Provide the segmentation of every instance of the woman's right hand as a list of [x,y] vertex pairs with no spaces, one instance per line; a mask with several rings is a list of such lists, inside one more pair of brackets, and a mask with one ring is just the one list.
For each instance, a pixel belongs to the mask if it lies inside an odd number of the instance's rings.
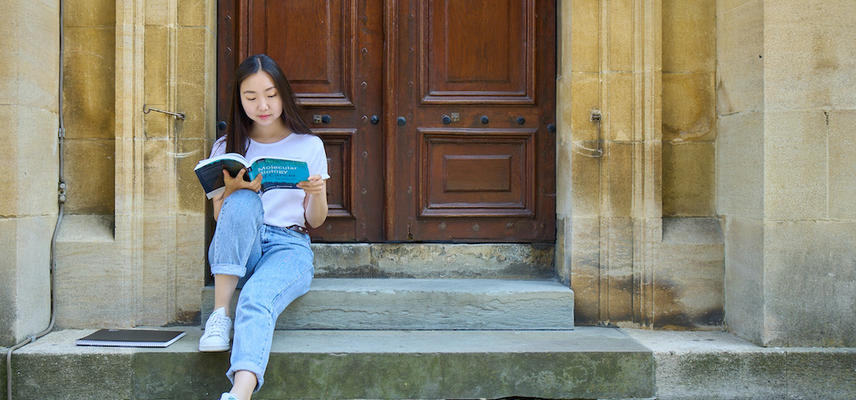
[[234,192],[241,189],[248,189],[258,193],[261,187],[262,176],[260,173],[252,182],[248,182],[243,179],[246,169],[241,169],[236,177],[232,178],[227,169],[222,169],[225,185],[225,189],[222,195],[221,199],[224,199]]

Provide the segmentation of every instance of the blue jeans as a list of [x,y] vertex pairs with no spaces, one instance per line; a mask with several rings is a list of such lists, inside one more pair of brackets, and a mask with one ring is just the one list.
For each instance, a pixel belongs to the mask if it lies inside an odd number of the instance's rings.
[[308,292],[314,273],[313,256],[308,235],[284,228],[263,224],[263,205],[259,195],[249,190],[239,190],[227,197],[221,208],[213,239],[209,249],[209,258],[212,273],[238,276],[241,289],[234,320],[234,336],[231,357],[231,365],[226,375],[233,384],[235,371],[246,370],[254,373],[258,380],[256,391],[262,386],[264,373],[268,362],[272,339],[277,318],[292,301]]

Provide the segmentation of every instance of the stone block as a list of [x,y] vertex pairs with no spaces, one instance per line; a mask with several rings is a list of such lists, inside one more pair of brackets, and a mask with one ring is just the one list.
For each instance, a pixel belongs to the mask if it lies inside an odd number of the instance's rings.
[[764,118],[765,131],[764,144],[765,163],[764,180],[765,216],[770,219],[782,220],[812,218],[822,218],[827,216],[828,167],[827,150],[827,128],[825,112],[819,111],[766,112]]
[[599,298],[602,321],[625,322],[634,321],[634,301],[636,297],[637,289],[634,279],[633,251],[634,245],[633,241],[634,235],[633,228],[634,222],[631,217],[600,218],[600,277],[599,281],[600,289]]
[[[0,138],[6,143],[10,144],[5,151],[4,157],[0,157],[0,168],[4,171],[17,171],[18,156],[17,141],[19,140],[18,121],[18,114],[20,107],[16,105],[8,105],[0,104],[0,126],[11,127],[15,127],[12,129],[6,129],[0,130]],[[18,185],[19,174],[15,173],[0,174],[0,187],[8,188],[0,191],[0,216],[11,217],[18,215],[19,196]]]
[[856,347],[856,269],[856,249],[852,246],[856,241],[856,222],[816,221],[801,221],[797,222],[765,222],[764,249],[765,345],[786,346]]
[[201,299],[199,295],[199,288],[204,286],[206,256],[207,250],[205,244],[207,219],[204,214],[181,214],[176,217],[176,247],[174,269],[174,276],[176,292],[175,305],[175,315],[173,320],[179,323],[196,324],[200,322]]
[[663,29],[662,33],[663,59],[663,72],[714,72],[716,64],[716,2],[711,0],[664,0],[662,6]]
[[66,206],[66,213],[107,214],[112,214],[114,210],[114,179],[115,153],[113,140],[65,140],[65,166],[64,174],[68,187],[67,191],[68,199]]
[[571,155],[571,171],[573,171],[571,178],[570,202],[572,209],[569,214],[577,217],[590,216],[596,216],[600,215],[601,203],[601,188],[600,184],[601,180],[601,159],[588,156],[588,153],[575,153]]
[[850,349],[794,348],[762,348],[723,332],[676,332],[641,330],[623,330],[652,351],[656,361],[657,399],[805,399],[821,397],[825,399],[852,399],[856,394],[856,381],[853,377],[856,366],[856,351]]
[[107,219],[90,216],[82,216],[72,223],[62,225],[56,248],[56,265],[55,288],[57,303],[57,326],[63,328],[106,328],[133,327],[136,322],[136,299],[140,294],[136,292],[138,273],[127,261],[127,250],[120,248],[118,244],[112,241],[112,231],[109,238],[88,241],[74,240],[64,240],[68,237],[74,239],[77,232],[86,231],[102,232],[106,230],[103,224]]
[[36,45],[29,45],[19,46],[15,61],[18,65],[18,91],[15,103],[56,112],[58,108],[57,95],[58,91],[59,47],[59,2],[40,2],[34,1],[19,3],[17,19],[26,23],[17,23],[18,37],[24,39],[24,43]]
[[755,1],[760,1],[758,0],[716,0],[716,4],[717,14],[724,13],[733,10],[733,9]]
[[657,253],[659,258],[654,270],[653,297],[653,324],[655,328],[676,329],[721,329],[724,320],[723,299],[724,265],[724,248],[723,237],[718,220],[711,218],[663,218],[663,239]]
[[180,26],[204,26],[206,23],[206,19],[211,13],[215,3],[213,0],[191,0],[178,2],[177,8],[178,22]]
[[115,137],[115,31],[113,27],[94,28],[86,27],[84,28],[69,28],[65,30],[64,69],[64,116],[67,133],[67,138],[94,138],[111,139]]
[[634,64],[634,35],[636,27],[634,16],[634,12],[635,8],[632,0],[614,0],[606,3],[604,7],[607,14],[607,19],[606,34],[608,35],[606,48],[600,51],[604,51],[607,58],[607,67],[609,71],[622,72],[632,72]]
[[64,23],[66,28],[73,27],[94,27],[96,26],[111,27],[115,26],[116,18],[116,2],[108,0],[73,0],[64,2]]
[[175,186],[175,164],[169,153],[173,146],[170,140],[146,140],[143,146],[143,211],[146,218],[153,216],[165,216],[173,213],[174,192],[177,188]]
[[856,219],[856,173],[856,112],[852,111],[829,112],[829,137],[828,141],[829,163],[829,217],[835,219],[843,219],[852,220]]
[[606,186],[601,194],[603,205],[602,216],[617,217],[629,217],[632,213],[633,179],[633,157],[634,147],[639,144],[627,143],[605,142],[604,155],[601,160],[603,172],[602,177],[605,181]]
[[[569,70],[575,72],[585,72],[596,73],[600,71],[600,62],[601,2],[594,0],[582,0],[569,3],[562,3],[562,8],[571,7],[571,15],[569,20],[565,20],[562,29],[566,29],[566,26],[570,26],[570,36],[562,37],[562,43],[569,42],[571,50],[567,55],[568,59],[562,62],[563,68],[570,68]],[[563,58],[567,57],[563,53]]]
[[145,24],[148,26],[157,25],[161,25],[161,26],[174,23],[170,18],[171,11],[170,0],[146,0],[145,5]]
[[747,111],[758,111],[763,109],[765,88],[764,81],[764,8],[762,0],[747,0],[737,9],[723,13],[717,19],[717,61],[716,96],[718,114],[723,115]]
[[[610,73],[605,76],[606,84],[605,112],[601,123],[603,131],[602,136],[603,140],[620,141],[627,141],[638,140],[635,136],[636,130],[634,125],[636,108],[634,108],[636,96],[635,75],[631,73]],[[586,115],[590,121],[590,112]],[[594,125],[593,121],[588,123]]]
[[18,61],[19,35],[16,23],[13,23],[17,14],[16,10],[6,8],[0,20],[0,37],[5,38],[0,43],[0,54],[4,55],[0,61],[0,106],[7,105],[17,104],[18,90],[18,72],[20,68]]
[[137,309],[135,316],[138,324],[154,326],[162,325],[171,321],[174,314],[175,305],[176,283],[175,276],[176,238],[175,218],[171,216],[159,216],[147,214],[142,222],[142,243],[134,246],[140,246],[142,257],[141,264],[135,272],[135,278],[139,279],[140,296],[137,300]]
[[16,243],[18,234],[18,218],[0,218],[0,256],[4,261],[0,266],[0,346],[13,346],[17,341],[16,331],[17,315],[16,310],[18,301],[16,296],[17,290],[18,268],[19,268],[17,247]]
[[714,73],[704,72],[696,73],[663,73],[663,140],[675,143],[690,141],[711,141],[715,139],[716,114],[715,103]]
[[195,173],[194,168],[199,160],[206,158],[208,154],[208,149],[204,148],[206,144],[205,140],[188,139],[178,141],[179,149],[172,154],[173,160],[176,164],[176,175],[177,177],[176,186],[178,198],[178,211],[182,213],[189,213],[204,214],[207,202],[204,192]]
[[205,28],[180,28],[178,32],[178,45],[181,50],[178,55],[177,68],[177,90],[176,107],[186,114],[186,118],[176,129],[181,138],[196,138],[201,139],[206,137],[207,118],[212,117],[207,114],[209,97],[216,97],[214,91],[206,92],[209,88],[207,84],[209,80],[216,80],[213,66],[216,65],[216,61],[208,59],[205,49],[209,34]]
[[15,282],[16,304],[15,329],[18,340],[42,331],[49,325],[51,304],[50,295],[50,245],[56,221],[55,215],[48,214],[43,216],[17,218],[16,250],[17,254],[16,261],[17,278]]
[[764,226],[761,219],[738,217],[726,217],[724,227],[725,249],[725,267],[724,288],[725,308],[726,312],[725,319],[729,330],[739,336],[757,344],[761,344],[764,324],[764,252]]
[[758,112],[742,113],[718,118],[716,150],[716,212],[721,215],[761,218],[764,211],[764,115]]
[[597,139],[598,126],[590,120],[590,114],[592,110],[601,108],[601,92],[600,75],[595,73],[573,73],[571,80],[571,95],[569,99],[571,106],[571,114],[569,119],[571,126],[571,135],[572,139],[575,143],[580,142],[587,143],[586,147],[594,147],[590,145]]
[[14,168],[6,171],[17,174],[17,215],[44,215],[57,212],[57,204],[58,172],[57,114],[41,108],[26,106],[17,107],[17,124],[11,125],[17,134],[16,143],[16,163]]
[[[144,35],[145,46],[144,55],[145,59],[144,68],[144,101],[146,105],[162,109],[166,109],[169,102],[168,92],[170,88],[169,70],[170,64],[170,46],[168,29],[164,26],[155,25],[146,27]],[[160,121],[166,121],[166,116],[161,114],[150,114],[143,118],[147,123],[151,124],[153,119]]]
[[856,108],[856,97],[852,94],[856,88],[856,77],[853,73],[856,68],[856,31],[852,28],[856,13],[856,2],[845,0],[830,1],[820,0],[790,0],[764,10],[764,36],[765,64],[764,73],[765,103],[769,110],[799,110],[825,108]]
[[701,143],[667,143],[663,145],[663,171],[662,194],[663,214],[669,216],[714,216],[715,143],[703,142]]
[[600,298],[600,267],[601,261],[600,240],[600,217],[575,217],[570,221],[573,225],[571,230],[572,236],[571,256],[572,260],[571,269],[571,286],[575,295],[574,311],[576,324],[591,325],[601,321]]

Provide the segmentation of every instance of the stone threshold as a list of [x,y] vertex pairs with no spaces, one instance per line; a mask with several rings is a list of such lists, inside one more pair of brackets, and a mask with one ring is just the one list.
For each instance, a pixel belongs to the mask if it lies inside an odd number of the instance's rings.
[[[491,398],[518,396],[546,398],[605,399],[651,398],[666,399],[799,399],[807,398],[856,399],[856,348],[763,348],[723,332],[685,332],[579,327],[574,331],[276,331],[265,386],[254,399],[323,398]],[[188,331],[188,335],[167,349],[76,347],[72,342],[93,330],[67,330],[54,332],[16,352],[13,358],[15,399],[95,399],[216,399],[228,385],[224,375],[229,353],[197,353],[196,344],[201,331],[197,328],[172,327]]]

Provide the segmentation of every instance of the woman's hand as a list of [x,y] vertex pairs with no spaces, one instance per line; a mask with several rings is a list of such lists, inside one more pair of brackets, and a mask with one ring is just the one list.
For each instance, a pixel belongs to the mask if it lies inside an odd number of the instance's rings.
[[221,198],[224,199],[234,192],[241,189],[248,189],[258,193],[261,187],[262,176],[260,173],[252,182],[248,182],[243,179],[244,174],[246,173],[246,169],[241,169],[237,175],[233,179],[226,169],[223,169],[223,175],[225,184],[225,188]]
[[305,217],[308,224],[313,228],[319,227],[326,219],[328,212],[328,208],[326,194],[326,181],[318,175],[311,175],[308,179],[297,184],[297,187],[304,190],[306,194],[304,201]]
[[241,189],[248,189],[257,192],[260,190],[261,186],[262,175],[260,174],[251,182],[244,181],[243,177],[247,170],[243,169],[233,179],[227,170],[223,168],[223,174],[225,185],[225,189],[220,195],[213,198],[213,208],[215,221],[218,219],[220,210],[225,199],[227,197],[234,192]]
[[299,182],[296,187],[303,189],[307,195],[315,195],[324,194],[326,197],[326,185],[325,180],[321,179],[320,175],[312,175],[305,181]]

